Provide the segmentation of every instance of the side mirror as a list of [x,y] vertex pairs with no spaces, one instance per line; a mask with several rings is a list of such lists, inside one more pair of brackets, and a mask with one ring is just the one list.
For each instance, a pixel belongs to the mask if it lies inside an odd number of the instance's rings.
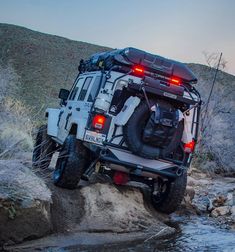
[[69,90],[64,89],[60,89],[59,96],[58,97],[62,100],[64,101],[68,99],[69,94]]

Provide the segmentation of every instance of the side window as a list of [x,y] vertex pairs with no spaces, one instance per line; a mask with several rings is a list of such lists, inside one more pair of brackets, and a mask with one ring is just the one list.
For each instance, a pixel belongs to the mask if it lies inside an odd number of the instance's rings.
[[75,87],[70,95],[69,100],[74,100],[75,97],[77,93],[78,89],[78,87]]
[[75,84],[73,88],[70,93],[69,98],[68,96],[68,100],[74,100],[76,96],[76,95],[78,92],[78,91],[82,84],[84,80],[83,78],[79,78]]
[[88,77],[86,78],[81,90],[79,95],[78,100],[84,100],[88,89],[90,85],[92,78],[93,77]]
[[88,100],[86,101],[90,102],[93,102],[95,98],[95,96],[99,87],[100,82],[101,78],[101,76],[97,76],[92,87],[91,88],[90,95],[89,93]]

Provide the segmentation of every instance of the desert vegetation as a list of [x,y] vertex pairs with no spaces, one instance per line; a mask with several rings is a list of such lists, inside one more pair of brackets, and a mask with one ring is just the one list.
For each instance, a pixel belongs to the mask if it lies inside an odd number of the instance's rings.
[[7,65],[5,66],[0,66],[0,87],[1,85],[0,94],[0,158],[11,158],[15,156],[19,155],[20,152],[24,152],[31,151],[33,146],[32,136],[32,132],[35,125],[33,121],[30,116],[32,113],[32,109],[20,100],[16,98],[18,91],[19,93],[18,86],[20,79],[16,73],[11,65]]

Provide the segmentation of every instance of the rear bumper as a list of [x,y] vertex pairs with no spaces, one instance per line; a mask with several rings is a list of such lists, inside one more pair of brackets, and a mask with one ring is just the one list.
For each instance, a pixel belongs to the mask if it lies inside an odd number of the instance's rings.
[[121,150],[116,148],[109,147],[105,151],[101,151],[100,160],[104,162],[109,163],[111,169],[121,171],[140,176],[155,178],[159,176],[162,176],[173,179],[180,175],[185,167],[163,160],[156,160],[146,159],[135,155],[128,151]]

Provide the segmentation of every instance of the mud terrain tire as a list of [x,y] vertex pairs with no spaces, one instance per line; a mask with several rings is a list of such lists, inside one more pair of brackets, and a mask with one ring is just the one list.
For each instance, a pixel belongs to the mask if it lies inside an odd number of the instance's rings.
[[59,154],[53,176],[53,180],[55,185],[59,187],[70,189],[75,189],[82,176],[86,163],[86,158],[87,152],[84,146],[78,141],[77,142],[76,136],[72,135],[69,135],[66,139]]
[[[143,143],[141,138],[142,132],[148,118],[149,118],[150,114],[149,108],[146,102],[141,102],[139,106],[137,107],[125,126],[123,127],[124,138],[129,148],[133,153],[141,156],[145,158],[151,158],[149,159],[158,158],[160,154],[160,148],[154,147],[147,144]],[[155,103],[152,101],[150,101],[150,106],[151,106]]]
[[56,144],[47,134],[47,125],[42,125],[38,130],[36,136],[35,143],[33,151],[32,164],[34,168],[46,169],[48,168],[51,161],[53,155],[56,150]]
[[[142,132],[151,114],[148,106],[146,102],[141,102],[139,106],[137,107],[125,126],[123,130],[124,136],[125,141],[131,151],[136,154],[145,158],[154,159],[161,157],[161,158],[177,148],[180,143],[183,131],[183,121],[180,122],[178,128],[173,137],[172,141],[166,149],[162,149],[158,147],[150,145],[142,141]],[[151,108],[157,101],[155,100],[151,100],[149,101]]]
[[186,188],[187,182],[187,173],[188,172],[184,171],[181,176],[177,177],[173,182],[168,182],[166,185],[166,189],[165,191],[160,198],[157,199],[152,193],[152,203],[155,209],[161,212],[167,213],[168,214],[172,213],[177,210],[177,209],[180,205],[183,199]]

